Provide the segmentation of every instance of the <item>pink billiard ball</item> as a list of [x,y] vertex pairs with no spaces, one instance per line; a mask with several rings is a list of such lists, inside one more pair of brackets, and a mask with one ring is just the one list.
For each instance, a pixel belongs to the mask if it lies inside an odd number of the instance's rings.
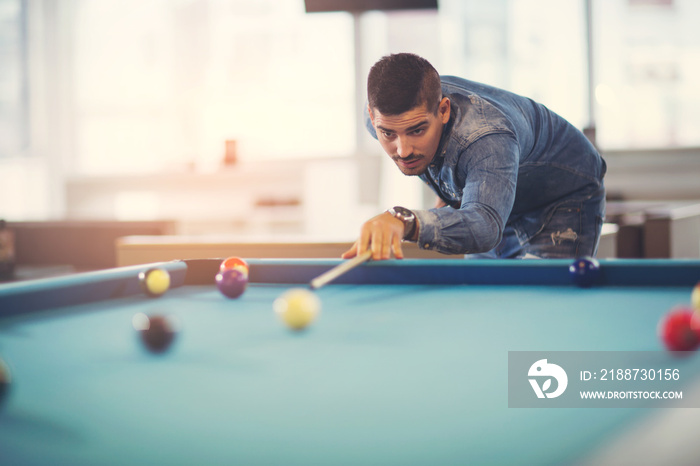
[[680,307],[672,310],[660,320],[658,330],[660,338],[668,350],[673,351],[692,351],[697,349],[700,344],[700,317],[692,309],[685,307]]
[[220,292],[225,296],[229,298],[238,298],[243,294],[247,286],[248,281],[247,274],[236,268],[230,268],[232,269],[227,269],[220,272],[216,275],[216,285]]

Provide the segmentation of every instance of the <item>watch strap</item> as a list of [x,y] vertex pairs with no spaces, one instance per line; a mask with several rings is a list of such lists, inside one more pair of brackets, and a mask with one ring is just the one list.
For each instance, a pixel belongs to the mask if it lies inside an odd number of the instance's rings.
[[415,232],[417,226],[416,217],[414,213],[410,210],[404,207],[396,206],[386,211],[393,216],[401,221],[404,225],[404,233],[403,240],[410,240],[413,236]]

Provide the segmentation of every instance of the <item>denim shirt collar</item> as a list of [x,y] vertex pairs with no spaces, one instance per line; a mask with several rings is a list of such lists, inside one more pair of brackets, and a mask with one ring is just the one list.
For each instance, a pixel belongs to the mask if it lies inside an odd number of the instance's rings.
[[445,148],[449,140],[456,117],[455,114],[455,110],[454,106],[451,106],[450,115],[448,122],[443,126],[442,132],[439,144],[434,157],[432,164],[437,164],[437,160],[438,156],[441,159],[439,163],[441,165],[445,155]]

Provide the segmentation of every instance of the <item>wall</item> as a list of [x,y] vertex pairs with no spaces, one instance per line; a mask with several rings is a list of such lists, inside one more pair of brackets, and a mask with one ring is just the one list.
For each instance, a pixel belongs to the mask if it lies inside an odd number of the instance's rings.
[[608,165],[608,172],[606,176],[606,185],[609,196],[622,199],[653,200],[683,200],[700,199],[700,148],[682,149],[633,150],[619,151],[605,151],[603,155]]

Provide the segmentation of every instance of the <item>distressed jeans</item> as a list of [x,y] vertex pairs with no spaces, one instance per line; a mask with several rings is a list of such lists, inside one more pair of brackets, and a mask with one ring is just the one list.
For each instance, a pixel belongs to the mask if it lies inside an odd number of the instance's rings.
[[521,241],[515,228],[510,224],[506,225],[502,239],[498,246],[492,250],[485,253],[464,255],[466,259],[507,258],[571,258],[596,255],[605,214],[605,191],[602,183],[600,188],[588,197],[564,201],[552,209],[542,229],[528,240]]

